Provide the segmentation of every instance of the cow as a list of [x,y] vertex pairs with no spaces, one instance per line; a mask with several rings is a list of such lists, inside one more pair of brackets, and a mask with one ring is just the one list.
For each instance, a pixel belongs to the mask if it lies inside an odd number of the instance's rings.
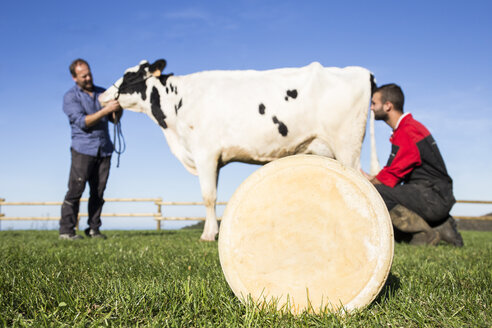
[[[110,100],[117,99],[122,107],[129,110],[146,113],[162,129],[171,151],[189,172],[198,176],[202,195],[206,208],[206,218],[201,240],[213,241],[218,233],[218,227],[215,210],[218,178],[220,168],[233,161],[257,164],[263,164],[285,156],[297,154],[314,154],[330,157],[351,168],[360,169],[360,155],[372,90],[375,86],[373,75],[367,69],[353,66],[344,68],[324,67],[316,61],[302,68],[285,68],[262,71],[248,70],[206,71],[185,75],[161,74],[167,63],[162,59],[151,64],[145,60],[126,70],[123,77],[119,79],[100,96],[99,100],[103,106]],[[372,134],[371,174],[375,174],[378,170],[373,133]]]

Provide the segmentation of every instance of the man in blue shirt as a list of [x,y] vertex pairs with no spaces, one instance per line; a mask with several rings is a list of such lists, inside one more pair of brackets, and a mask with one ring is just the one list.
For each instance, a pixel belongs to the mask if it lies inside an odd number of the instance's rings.
[[104,201],[103,196],[109,174],[111,157],[113,150],[113,145],[110,138],[108,128],[108,121],[115,123],[122,116],[122,109],[116,100],[110,101],[105,107],[101,106],[98,100],[99,95],[104,92],[104,89],[94,85],[89,65],[84,59],[75,59],[69,67],[75,85],[64,94],[63,105],[63,110],[68,117],[71,128],[71,166],[67,192],[61,209],[60,232],[60,239],[75,240],[83,237],[75,234],[75,230],[79,209],[80,199],[88,181],[90,192],[88,207],[88,227],[85,231],[86,235],[93,238],[106,238],[100,231],[101,221],[100,217]]

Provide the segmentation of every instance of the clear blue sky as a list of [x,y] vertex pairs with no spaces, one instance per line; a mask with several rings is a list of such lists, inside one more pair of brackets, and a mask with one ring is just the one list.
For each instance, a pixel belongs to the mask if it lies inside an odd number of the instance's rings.
[[[492,200],[492,38],[491,1],[217,1],[69,1],[29,1],[4,1],[0,7],[0,150],[0,197],[12,201],[62,201],[66,190],[70,160],[70,128],[61,107],[63,95],[73,84],[67,67],[74,58],[81,57],[90,62],[96,84],[107,87],[123,74],[124,70],[142,60],[167,59],[167,70],[178,75],[213,69],[266,69],[303,66],[315,60],[326,66],[362,65],[373,72],[379,84],[395,82],[401,85],[406,95],[406,109],[431,130],[442,152],[455,185],[456,198]],[[126,112],[122,124],[127,147],[118,169],[114,161],[105,197],[162,197],[167,200],[201,200],[198,179],[188,173],[170,152],[160,128],[143,114]],[[218,194],[220,200],[227,200],[239,185],[258,166],[231,164],[221,170]],[[390,128],[381,122],[376,122],[379,160],[385,164],[390,148],[389,142]],[[104,228],[140,227],[154,228],[153,220],[104,219]],[[58,208],[3,208],[2,212],[8,215],[59,215]],[[491,206],[457,206],[453,210],[453,214],[484,214],[492,211]],[[2,222],[2,229],[52,227],[51,223],[38,224]],[[368,170],[369,146],[365,141],[362,156],[363,168]],[[184,215],[204,215],[204,209],[197,209]]]

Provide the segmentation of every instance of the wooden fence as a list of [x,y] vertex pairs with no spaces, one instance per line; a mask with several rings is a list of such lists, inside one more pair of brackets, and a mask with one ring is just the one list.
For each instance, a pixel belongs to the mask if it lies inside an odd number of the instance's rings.
[[[205,220],[205,217],[186,217],[164,216],[162,210],[162,206],[204,206],[204,202],[191,202],[163,201],[162,198],[105,198],[105,202],[125,202],[152,203],[155,208],[155,212],[150,212],[140,213],[136,212],[128,213],[102,213],[100,217],[152,217],[156,222],[157,226],[157,230],[161,230],[161,221],[201,221]],[[63,202],[8,202],[4,199],[0,197],[0,221],[59,221],[61,216],[48,216],[40,217],[33,216],[17,217],[13,216],[7,217],[1,212],[2,206],[61,206]],[[79,213],[78,220],[82,217],[87,217],[89,213]],[[217,202],[216,205],[226,205],[228,202]],[[89,198],[81,198],[81,202],[87,202]],[[219,220],[222,218],[216,218]]]
[[[161,230],[161,221],[202,221],[206,219],[203,217],[187,217],[165,216],[162,210],[163,206],[204,206],[204,202],[189,202],[163,201],[162,198],[107,198],[104,202],[128,202],[151,203],[155,206],[155,212],[136,213],[102,213],[101,217],[152,217],[156,222],[157,226],[157,230]],[[8,202],[4,199],[0,198],[0,221],[56,221],[60,220],[60,216],[54,217],[49,216],[45,217],[7,217],[2,212],[2,206],[61,206],[63,202]],[[486,216],[453,216],[457,219],[462,220],[477,220],[492,221],[492,215]],[[492,204],[492,201],[468,200],[458,200],[457,203],[468,204]],[[87,217],[88,213],[79,213],[79,217]],[[217,205],[226,205],[228,202],[217,202]],[[87,202],[88,198],[82,198],[80,202]]]
[[[483,216],[453,216],[454,218],[462,220],[475,220],[492,221],[492,215],[485,215]],[[492,204],[492,201],[487,201],[467,200],[458,200],[455,202],[463,204]]]

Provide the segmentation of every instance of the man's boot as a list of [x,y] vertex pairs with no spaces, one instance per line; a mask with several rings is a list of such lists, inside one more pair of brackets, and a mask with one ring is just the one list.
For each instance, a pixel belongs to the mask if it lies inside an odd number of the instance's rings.
[[445,222],[438,226],[434,227],[435,231],[439,232],[442,240],[450,244],[458,247],[462,247],[464,245],[462,237],[460,233],[458,232],[456,222],[453,217],[449,216]]
[[432,229],[423,218],[414,212],[401,205],[397,205],[389,212],[393,225],[402,232],[410,233],[412,234],[412,238],[409,243],[413,245],[437,245],[441,239],[438,231]]

